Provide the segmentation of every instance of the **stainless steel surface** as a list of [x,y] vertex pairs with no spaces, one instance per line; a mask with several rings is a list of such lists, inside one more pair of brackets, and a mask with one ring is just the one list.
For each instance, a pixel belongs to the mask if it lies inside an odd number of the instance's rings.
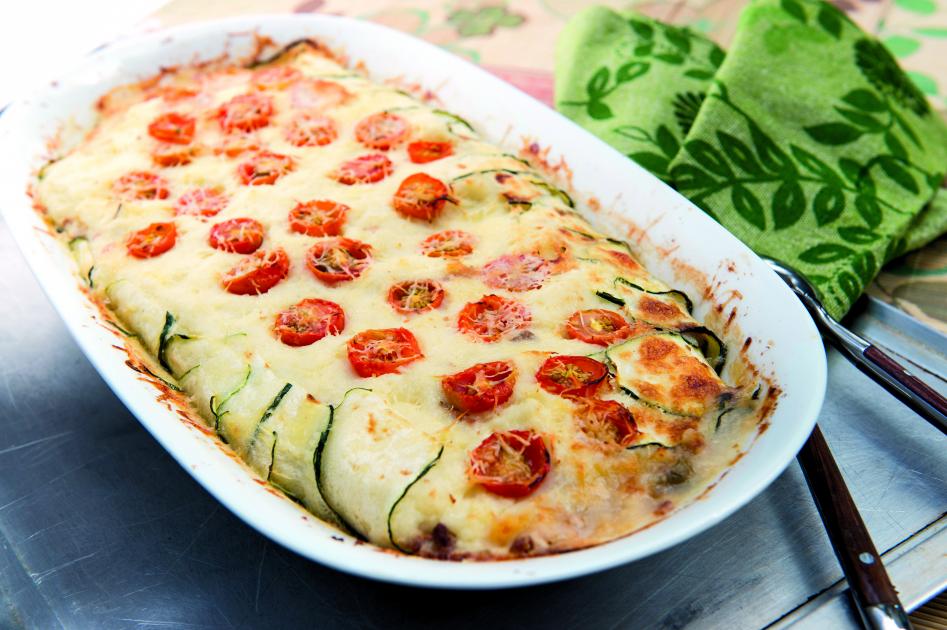
[[[781,262],[768,258],[764,258],[773,270],[793,289],[819,327],[823,335],[860,369],[943,432],[947,434],[947,414],[943,413],[944,401],[940,399],[940,410],[936,405],[937,392],[929,393],[926,397],[908,387],[883,365],[870,357],[870,343],[844,326],[830,315],[823,306],[816,292],[803,275]],[[882,358],[891,362],[892,358],[883,354]],[[915,377],[907,371],[906,376]]]
[[911,625],[906,613],[900,606],[895,607],[887,606],[871,606],[866,609],[865,614],[867,626],[877,630],[910,630]]
[[[664,553],[605,573],[567,582],[518,590],[478,593],[434,592],[371,582],[323,568],[268,542],[219,506],[138,425],[84,359],[34,281],[4,226],[0,225],[0,319],[0,597],[0,627],[71,628],[387,627],[400,626],[471,628],[518,626],[641,628],[753,628],[776,624],[808,628],[856,627],[856,620],[839,582],[841,575],[798,467],[793,465],[764,493],[722,524]],[[820,422],[860,510],[908,608],[947,580],[947,538],[938,522],[947,507],[947,441],[834,352],[830,356],[830,390]],[[932,344],[915,345],[869,314],[854,326],[864,335],[937,374],[947,374],[947,355]],[[920,370],[942,393],[946,384]]]

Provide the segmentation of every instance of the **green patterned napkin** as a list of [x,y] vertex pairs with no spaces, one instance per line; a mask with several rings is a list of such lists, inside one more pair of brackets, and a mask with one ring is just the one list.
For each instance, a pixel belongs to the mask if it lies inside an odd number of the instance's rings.
[[561,111],[675,187],[759,253],[778,258],[801,270],[817,286],[830,313],[842,317],[885,261],[928,242],[947,230],[947,196],[932,201],[947,171],[947,128],[884,47],[831,5],[817,0],[755,0],[744,10],[729,54],[699,34],[630,13],[621,14],[597,6],[571,19],[559,39],[556,63],[556,105]]

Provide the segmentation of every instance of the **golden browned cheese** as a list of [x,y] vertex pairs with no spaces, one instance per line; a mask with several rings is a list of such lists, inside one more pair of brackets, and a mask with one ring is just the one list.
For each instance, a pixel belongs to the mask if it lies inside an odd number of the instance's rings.
[[[567,550],[614,539],[652,523],[702,492],[749,442],[758,421],[747,394],[754,384],[726,382],[719,375],[725,349],[717,337],[692,317],[690,299],[648,274],[627,245],[598,233],[541,172],[479,137],[464,121],[351,70],[313,48],[301,45],[269,66],[183,69],[151,82],[116,90],[101,101],[101,119],[83,142],[43,170],[35,191],[50,220],[70,241],[91,295],[110,310],[150,356],[153,369],[185,392],[194,408],[255,472],[316,514],[378,545],[444,558],[495,558]],[[259,222],[266,260],[289,263],[247,294],[233,293],[232,268],[259,263],[254,254],[212,247],[212,227],[240,218]],[[481,363],[503,361],[512,369],[512,394],[487,410],[465,410],[461,396],[449,400],[444,378]],[[613,403],[612,407],[555,393],[538,382],[537,371],[553,355],[590,356],[609,370],[605,380],[582,395]],[[279,314],[305,298],[333,302],[345,316],[324,325],[325,336],[305,345],[290,345],[274,330]],[[418,342],[414,351],[371,336],[363,346],[389,359],[413,359],[388,373],[360,376],[349,359],[354,336],[372,330],[405,328]],[[574,312],[610,309],[628,324],[608,348],[583,341],[566,326]],[[290,213],[300,204],[319,201],[348,207],[337,238],[293,229]],[[346,263],[356,277],[329,283],[308,268],[313,249],[342,236],[368,245],[359,255],[330,248],[322,263]],[[493,454],[496,472],[528,479],[513,492],[483,477],[492,435],[512,431]],[[435,198],[405,211],[403,181],[423,172]],[[379,161],[370,181],[351,181],[343,164],[363,155]],[[436,307],[417,313],[402,313],[388,302],[389,291],[411,307],[434,295],[437,285],[444,293]],[[631,430],[621,414],[594,424],[587,414],[620,405],[631,414]],[[438,143],[450,153],[418,162],[418,142]],[[447,252],[431,251],[427,238],[450,229],[450,246]],[[504,305],[480,314],[481,335],[469,330],[469,316],[490,303]],[[399,294],[392,286],[417,279],[436,282]],[[510,435],[542,439],[533,451]],[[149,238],[133,235],[156,223],[166,224]],[[172,121],[163,133],[149,127],[157,120]],[[124,187],[130,173],[149,173]],[[491,385],[482,371],[476,387]]]

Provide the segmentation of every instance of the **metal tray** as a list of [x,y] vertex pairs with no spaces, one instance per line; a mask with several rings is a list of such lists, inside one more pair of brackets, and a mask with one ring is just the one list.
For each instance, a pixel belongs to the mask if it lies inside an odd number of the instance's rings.
[[[797,464],[793,464],[770,488],[726,521],[668,551],[605,573],[551,585],[486,593],[440,592],[388,585],[350,576],[312,563],[268,541],[227,511],[180,468],[115,397],[81,353],[28,270],[5,225],[0,222],[0,322],[0,588],[0,627],[56,628],[419,627],[483,628],[487,626],[649,628],[855,627],[856,619],[846,598],[839,570]],[[819,421],[905,604],[913,609],[947,583],[947,440],[832,352],[829,393]],[[943,392],[947,386],[933,374],[947,374],[947,340],[890,307],[875,302],[855,322],[856,329],[914,364],[915,372]]]

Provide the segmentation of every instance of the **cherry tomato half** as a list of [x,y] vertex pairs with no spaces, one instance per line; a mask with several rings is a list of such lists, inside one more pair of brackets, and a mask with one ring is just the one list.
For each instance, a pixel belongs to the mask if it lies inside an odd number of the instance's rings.
[[257,93],[237,95],[219,107],[217,114],[218,121],[223,131],[230,133],[237,131],[247,132],[266,127],[274,111],[272,100],[267,96]]
[[513,430],[494,433],[488,437],[472,451],[468,467],[468,476],[472,482],[478,484],[491,493],[508,498],[521,498],[529,495],[537,489],[550,469],[550,455],[542,437],[533,431],[525,430]]
[[372,260],[372,249],[370,245],[356,240],[342,237],[326,239],[314,245],[307,254],[307,266],[316,277],[323,282],[330,285],[358,278],[370,264]]
[[352,98],[352,94],[340,84],[319,79],[303,79],[295,83],[290,90],[290,97],[293,108],[304,110],[312,110],[323,111],[343,104]]
[[280,90],[287,87],[302,77],[302,73],[298,70],[289,66],[281,65],[283,66],[274,66],[258,70],[252,75],[251,82],[255,88],[261,90]]
[[337,303],[322,299],[310,298],[305,299],[281,312],[276,317],[274,328],[275,334],[284,344],[295,347],[307,346],[319,340],[328,335],[338,335],[345,327],[345,317],[343,309]]
[[289,156],[266,151],[262,151],[254,155],[250,160],[239,165],[238,174],[243,184],[255,186],[260,185],[272,185],[281,177],[295,170],[295,161]]
[[289,213],[289,221],[291,230],[298,233],[316,237],[327,236],[336,236],[340,234],[350,208],[346,205],[329,200],[315,200],[297,204]]
[[515,255],[507,254],[487,263],[482,270],[482,275],[484,283],[491,287],[509,290],[518,292],[539,289],[549,275],[549,265],[545,259],[535,254],[525,254]]
[[244,258],[222,276],[222,286],[230,293],[240,295],[257,295],[265,293],[271,289],[288,275],[290,266],[289,258],[283,249],[278,248],[273,250],[259,250]]
[[637,439],[638,431],[632,414],[625,406],[616,401],[610,400],[586,399],[576,409],[575,414],[580,430],[589,437],[599,442],[624,448],[629,446]]
[[589,309],[575,312],[569,318],[566,325],[566,338],[574,338],[587,343],[605,346],[611,345],[627,337],[631,333],[631,328],[627,321],[618,313],[604,309]]
[[414,280],[400,282],[389,288],[387,299],[390,305],[398,312],[404,314],[412,314],[435,309],[441,305],[444,297],[444,291],[441,285],[433,280]]
[[125,200],[145,200],[166,199],[169,195],[168,183],[165,179],[153,173],[142,171],[133,171],[117,179],[113,185],[113,191],[116,195]]
[[403,328],[394,329],[377,329],[364,331],[357,334],[348,342],[347,351],[350,363],[357,374],[362,377],[369,377],[399,372],[400,368],[423,357],[417,341],[411,332]]
[[476,302],[469,303],[463,307],[458,316],[458,329],[464,333],[486,342],[494,342],[513,332],[528,328],[531,321],[531,316],[527,308],[518,302],[495,295],[486,295]]
[[601,385],[605,382],[608,372],[604,364],[591,358],[583,356],[555,355],[547,358],[536,374],[536,378],[542,388],[551,393],[570,398],[588,397]]
[[393,166],[389,159],[381,154],[368,154],[350,160],[340,165],[332,175],[337,181],[345,185],[365,184],[378,182],[390,175],[393,170]]
[[333,120],[325,116],[309,112],[304,112],[293,118],[286,130],[286,139],[293,145],[299,147],[324,146],[334,141],[338,135],[336,124]]
[[226,207],[229,201],[227,196],[218,188],[210,187],[200,187],[185,192],[175,203],[174,209],[177,215],[192,215],[204,217],[213,217]]
[[446,202],[450,197],[448,188],[443,182],[424,173],[416,173],[406,178],[401,184],[393,197],[392,204],[395,210],[403,216],[432,222],[441,212]]
[[210,231],[209,243],[213,248],[228,252],[243,254],[251,254],[261,246],[264,236],[264,228],[262,224],[252,218],[235,218],[214,225]]
[[170,167],[183,166],[189,164],[198,152],[198,147],[162,142],[156,144],[151,154],[152,160],[155,165],[162,167]]
[[448,230],[432,234],[421,242],[421,252],[428,257],[445,257],[449,258],[465,256],[473,252],[475,237],[469,233],[458,230]]
[[146,227],[131,234],[126,241],[127,250],[130,255],[142,259],[158,256],[170,250],[176,244],[176,227],[174,223],[167,222],[165,223],[153,223]]
[[420,164],[432,162],[449,156],[453,154],[453,144],[449,142],[417,141],[409,144],[407,148],[409,159],[414,163]]
[[385,112],[381,112],[369,116],[360,121],[356,126],[355,133],[357,140],[368,148],[385,151],[404,141],[408,136],[410,129],[408,122],[403,118],[395,114]]
[[466,412],[477,413],[492,410],[508,401],[512,395],[516,379],[513,366],[505,360],[478,364],[452,375],[443,378],[441,384],[447,401],[453,406]]
[[223,154],[231,158],[239,157],[245,153],[254,152],[258,152],[264,147],[259,137],[253,133],[235,133],[225,136],[223,140],[214,150],[215,154]]
[[189,144],[193,139],[196,127],[196,120],[192,117],[173,112],[156,117],[148,126],[148,133],[154,138],[162,142],[174,144]]

